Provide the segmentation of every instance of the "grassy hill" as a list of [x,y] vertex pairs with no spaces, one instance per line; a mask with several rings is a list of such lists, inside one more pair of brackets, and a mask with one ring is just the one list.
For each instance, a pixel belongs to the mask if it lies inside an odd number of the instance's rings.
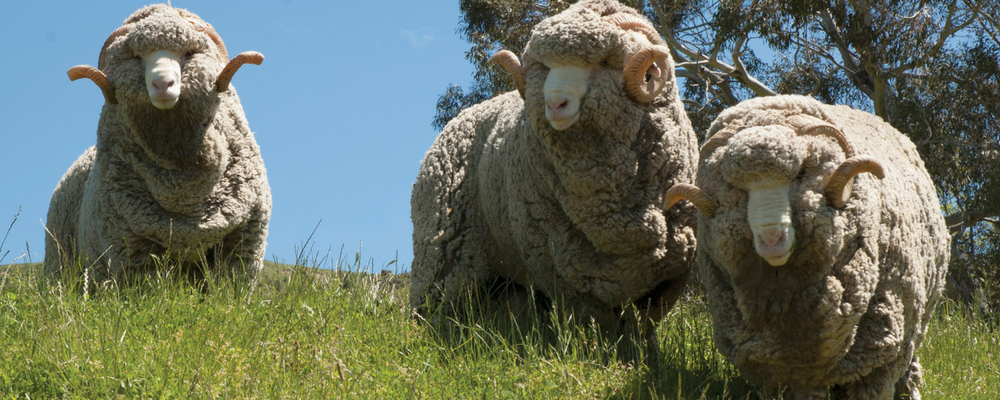
[[[133,288],[108,288],[86,293],[78,288],[44,283],[37,264],[0,267],[0,350],[0,398],[220,398],[505,398],[516,399],[585,398],[750,399],[765,398],[758,388],[744,381],[736,370],[714,349],[707,306],[694,295],[683,301],[657,327],[660,344],[659,367],[623,365],[615,360],[615,346],[585,325],[559,319],[543,325],[552,328],[514,327],[498,313],[487,309],[472,310],[468,320],[437,330],[412,318],[407,307],[406,277],[389,274],[347,272],[367,269],[356,260],[349,268],[342,259],[334,271],[270,263],[254,288],[246,288],[210,279],[204,292],[182,279],[166,278]],[[994,327],[948,303],[941,306],[920,355],[925,371],[924,399],[1000,399],[1000,332]]]

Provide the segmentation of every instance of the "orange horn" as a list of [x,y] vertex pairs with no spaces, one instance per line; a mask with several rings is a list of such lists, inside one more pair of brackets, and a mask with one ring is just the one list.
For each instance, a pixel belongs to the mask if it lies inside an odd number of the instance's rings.
[[874,157],[862,155],[853,157],[845,160],[829,178],[824,190],[826,198],[831,206],[838,209],[844,207],[851,194],[852,188],[851,182],[854,177],[865,172],[871,173],[880,179],[884,178],[884,168]]
[[800,114],[788,118],[788,122],[794,127],[798,135],[815,135],[828,136],[834,138],[842,148],[845,154],[845,158],[849,159],[854,156],[854,150],[842,132],[833,125],[818,118],[806,115]]
[[524,93],[526,82],[523,69],[517,55],[508,50],[501,50],[489,59],[489,62],[496,63],[502,66],[511,74],[516,87],[522,99],[524,98]]
[[91,80],[101,89],[107,103],[110,104],[117,104],[115,89],[113,85],[107,78],[105,74],[99,70],[89,65],[79,65],[71,68],[67,71],[68,77],[72,82],[81,78],[87,78]]
[[661,45],[665,44],[664,40],[650,23],[644,19],[636,15],[625,13],[618,13],[616,14],[603,17],[604,21],[615,25],[624,30],[633,30],[642,33],[647,37],[649,41],[655,45]]
[[127,34],[131,31],[132,27],[131,25],[123,25],[111,33],[103,45],[99,54],[98,69],[104,70],[106,66],[107,48],[113,43],[115,39],[119,37]]
[[647,103],[656,98],[663,90],[666,86],[666,71],[660,71],[661,76],[652,78],[647,83],[646,78],[646,72],[656,61],[664,59],[669,56],[669,50],[664,46],[657,45],[643,49],[632,56],[625,68],[623,73],[623,77],[626,94],[636,102]]
[[264,57],[261,53],[253,51],[248,51],[239,54],[230,61],[219,74],[216,83],[216,91],[219,93],[223,93],[227,91],[232,78],[239,68],[246,63],[260,65],[264,59]]
[[694,185],[683,183],[679,183],[670,188],[666,193],[665,210],[668,210],[681,200],[686,199],[690,201],[704,214],[709,218],[714,218],[716,210],[718,209],[718,204],[713,200],[699,188]]

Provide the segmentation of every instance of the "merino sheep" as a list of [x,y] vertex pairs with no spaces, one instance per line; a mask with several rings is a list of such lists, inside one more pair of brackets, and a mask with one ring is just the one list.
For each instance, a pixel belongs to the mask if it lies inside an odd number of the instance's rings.
[[520,65],[514,53],[503,51],[494,57],[512,73],[518,89],[464,110],[444,128],[423,160],[411,197],[414,251],[410,305],[419,312],[452,303],[464,289],[484,288],[499,281],[534,289],[549,300],[559,300],[586,318],[593,317],[602,328],[618,329],[624,307],[634,303],[647,320],[659,320],[678,297],[687,280],[695,250],[694,226],[697,210],[693,207],[664,212],[663,197],[672,184],[693,181],[698,144],[679,97],[669,50],[651,25],[634,10],[611,0],[581,2],[535,26]]
[[671,190],[667,207],[681,198],[691,199],[702,212],[698,222],[698,255],[694,264],[704,284],[713,319],[716,346],[745,376],[770,388],[786,387],[795,398],[823,399],[830,388],[838,399],[886,399],[894,394],[919,399],[920,367],[916,352],[924,338],[930,317],[940,296],[950,252],[950,241],[934,186],[915,147],[909,139],[876,116],[844,106],[829,106],[804,96],[779,96],[748,100],[722,113],[709,129],[710,138],[702,148],[696,187],[683,185]]
[[53,192],[47,219],[45,269],[48,274],[59,273],[68,263],[81,262],[97,265],[89,273],[97,282],[129,273],[147,272],[154,266],[154,257],[171,256],[174,260],[228,265],[222,271],[235,276],[253,278],[262,267],[271,202],[265,167],[235,91],[228,82],[244,62],[260,64],[264,57],[256,52],[241,53],[230,62],[224,43],[212,27],[193,13],[161,4],[148,6],[135,12],[106,40],[99,57],[98,69],[88,66],[76,66],[67,71],[71,80],[88,77],[102,89],[106,101],[100,117],[96,145],[87,150],[70,168]]

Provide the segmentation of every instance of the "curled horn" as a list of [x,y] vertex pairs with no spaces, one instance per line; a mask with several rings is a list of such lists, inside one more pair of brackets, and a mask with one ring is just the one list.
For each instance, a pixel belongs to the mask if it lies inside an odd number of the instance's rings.
[[682,199],[686,199],[690,201],[704,214],[709,218],[714,218],[718,204],[713,200],[698,187],[690,184],[680,183],[671,187],[666,194],[665,209],[668,210]]
[[874,157],[862,155],[852,157],[844,161],[831,176],[827,182],[824,191],[828,202],[834,208],[843,208],[850,196],[852,188],[851,182],[856,175],[866,172],[871,173],[881,180],[885,175],[883,167]]
[[511,74],[517,89],[522,99],[524,98],[524,93],[526,82],[523,69],[517,56],[512,52],[508,50],[501,50],[490,58],[489,62],[496,63],[502,66]]
[[798,135],[815,135],[828,136],[834,138],[842,148],[845,154],[845,158],[849,159],[855,155],[853,148],[841,131],[831,124],[818,118],[806,115],[799,114],[788,118],[788,122],[793,126]]
[[215,31],[213,26],[191,14],[186,12],[181,13],[182,17],[190,23],[197,31],[206,33],[217,47],[220,53],[220,57],[224,62],[229,60],[228,53],[223,41],[216,31]]
[[700,150],[699,157],[702,159],[708,156],[717,148],[728,144],[728,141],[738,130],[732,127],[728,127],[713,135],[712,137],[707,140]]
[[623,73],[623,77],[626,94],[636,102],[647,103],[656,98],[663,90],[666,86],[666,80],[663,75],[667,71],[660,71],[661,76],[655,77],[646,82],[646,72],[656,61],[664,59],[669,56],[669,51],[665,46],[655,45],[646,48],[633,55],[626,66]]
[[845,153],[846,160],[841,164],[828,180],[824,190],[828,203],[834,208],[843,208],[852,193],[852,179],[860,173],[868,172],[873,174],[880,179],[884,179],[884,169],[877,159],[869,156],[856,156],[853,148],[843,133],[833,125],[816,117],[799,114],[791,117],[787,120],[796,130],[799,135],[819,135],[833,137]]
[[115,39],[121,36],[128,34],[132,30],[132,25],[124,25],[118,28],[109,35],[101,49],[99,56],[98,69],[103,70],[105,69],[107,61],[106,60],[108,47],[113,43]]
[[653,26],[644,19],[636,15],[625,13],[618,13],[601,18],[606,22],[613,24],[624,30],[633,30],[644,34],[650,42],[656,45],[663,45],[665,43]]
[[264,57],[261,53],[253,51],[248,51],[239,54],[230,61],[218,75],[215,88],[218,93],[223,93],[227,91],[231,80],[239,68],[246,63],[260,65],[264,59]]
[[71,68],[67,71],[68,77],[72,82],[81,78],[87,78],[91,80],[101,89],[105,99],[108,104],[117,104],[117,101],[114,87],[107,78],[105,74],[98,69],[88,65],[79,65]]

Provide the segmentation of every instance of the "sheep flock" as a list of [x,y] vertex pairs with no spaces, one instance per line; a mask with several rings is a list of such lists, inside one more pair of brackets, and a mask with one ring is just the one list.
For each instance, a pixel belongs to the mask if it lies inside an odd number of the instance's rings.
[[[920,398],[921,368],[917,354],[942,291],[950,255],[950,239],[934,186],[912,141],[872,114],[791,94],[751,99],[725,110],[711,125],[701,149],[679,94],[671,50],[644,15],[613,0],[584,0],[536,24],[521,54],[503,49],[490,60],[507,70],[516,89],[466,109],[446,125],[425,155],[412,189],[413,258],[409,305],[417,319],[454,315],[482,291],[509,305],[514,314],[534,312],[558,303],[582,320],[592,320],[611,338],[635,338],[656,352],[655,326],[686,291],[690,276],[696,276],[712,315],[715,346],[749,380],[799,399],[845,398],[852,399]],[[261,155],[231,80],[243,63],[261,64],[262,54],[246,51],[231,59],[222,40],[211,25],[189,11],[160,4],[140,8],[105,40],[96,67],[81,65],[69,69],[70,80],[91,79],[105,96],[95,143],[74,162],[53,191],[47,218],[44,270],[53,279],[83,272],[95,282],[126,279],[153,271],[165,257],[177,261],[197,276],[200,264],[249,282],[262,270],[272,199]]]

